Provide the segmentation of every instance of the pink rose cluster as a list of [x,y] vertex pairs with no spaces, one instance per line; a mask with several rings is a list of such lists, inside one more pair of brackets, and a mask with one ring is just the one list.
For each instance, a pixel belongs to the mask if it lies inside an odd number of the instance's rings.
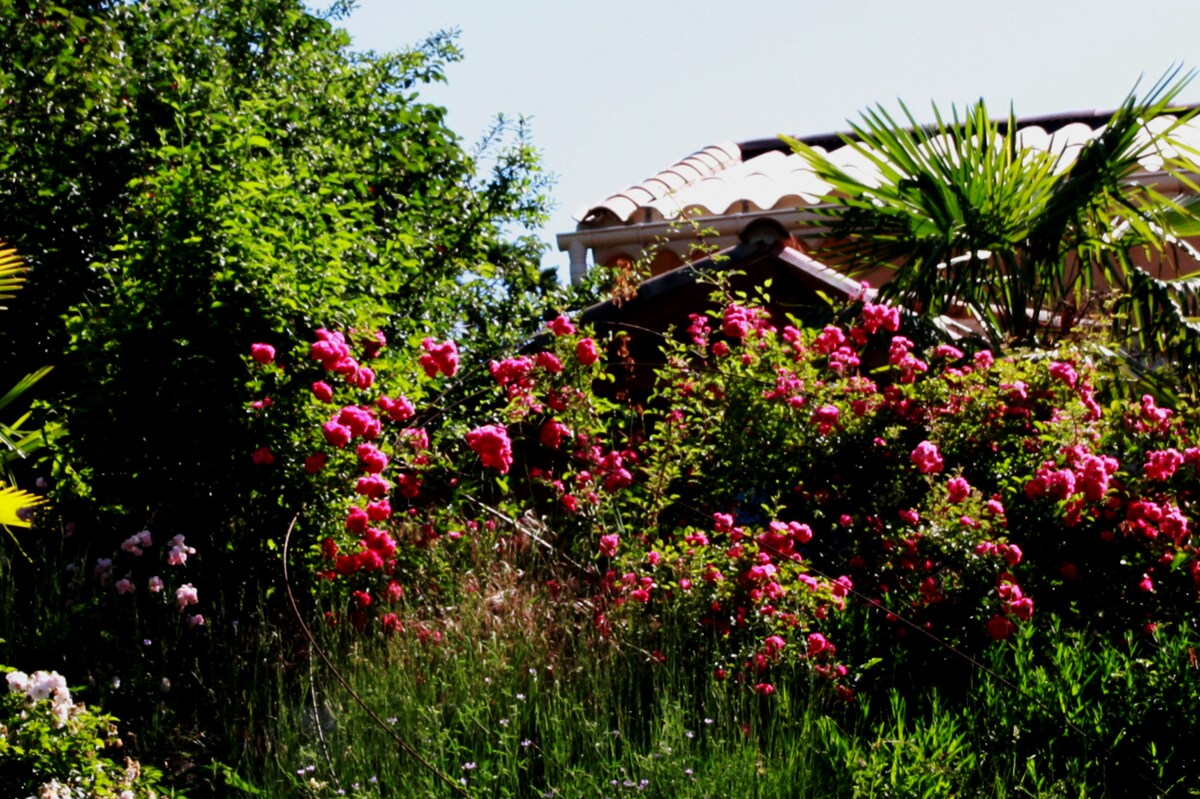
[[722,322],[722,333],[727,337],[733,339],[744,339],[754,334],[761,334],[774,331],[764,310],[759,308],[749,308],[733,303],[724,308]]
[[185,542],[185,537],[181,534],[176,534],[168,543],[168,548],[167,563],[171,566],[180,566],[185,565],[189,556],[196,554],[195,548],[187,545]]
[[862,322],[864,330],[871,335],[881,329],[893,333],[898,332],[900,324],[900,312],[898,308],[884,304],[874,304],[867,301],[862,308]]
[[361,437],[367,440],[373,440],[379,436],[382,428],[379,419],[369,408],[358,406],[345,406],[331,419],[323,425],[323,436],[330,445],[340,449],[344,447],[355,438]]
[[319,328],[316,334],[318,340],[310,346],[310,354],[313,360],[319,361],[325,370],[340,375],[352,386],[362,389],[369,388],[375,382],[375,372],[369,368],[361,366],[357,360],[353,358],[350,347],[342,333]]
[[121,545],[121,549],[126,552],[135,556],[141,556],[146,548],[152,546],[152,534],[147,530],[143,530],[126,539]]
[[706,315],[692,312],[689,316],[690,324],[687,330],[693,344],[699,347],[707,347],[709,336],[711,332],[709,320]]
[[[811,346],[815,354],[828,356],[826,368],[839,375],[846,374],[856,369],[861,363],[855,347],[856,342],[849,339],[840,327],[829,325],[822,329],[814,338]],[[802,344],[802,335],[794,328],[789,326],[784,329],[784,339],[791,343],[797,361],[803,358],[805,354]]]
[[[339,554],[336,545],[330,538],[323,547],[323,555],[329,560],[334,560],[334,574],[348,576],[360,571],[369,572],[383,570],[390,572],[394,566],[394,558],[397,548],[396,542],[386,530],[369,526],[372,515],[369,504],[367,510],[357,507],[352,508],[346,522],[346,528],[362,537],[358,540],[359,550],[352,554]],[[397,592],[399,585],[395,584]]]
[[430,337],[426,337],[421,343],[421,348],[426,351],[419,357],[419,363],[428,377],[432,378],[440,374],[451,378],[457,373],[459,366],[459,354],[455,342],[451,340],[439,343]]
[[581,365],[588,366],[593,365],[599,360],[600,354],[598,346],[594,339],[589,337],[578,340],[576,347],[576,356]]
[[1043,462],[1032,479],[1025,484],[1026,498],[1033,500],[1045,496],[1056,501],[1067,500],[1081,492],[1087,501],[1100,502],[1108,492],[1111,479],[1119,467],[1119,462],[1113,457],[1093,454],[1080,447],[1066,450],[1066,462],[1061,468],[1056,461]]
[[512,465],[513,457],[511,441],[508,436],[506,428],[498,425],[486,425],[474,429],[467,433],[466,439],[469,446],[475,453],[479,455],[484,466],[495,469],[502,473],[507,473]]
[[899,383],[912,383],[918,374],[928,371],[928,365],[912,353],[913,342],[902,336],[893,336],[889,348],[889,363],[900,372]]

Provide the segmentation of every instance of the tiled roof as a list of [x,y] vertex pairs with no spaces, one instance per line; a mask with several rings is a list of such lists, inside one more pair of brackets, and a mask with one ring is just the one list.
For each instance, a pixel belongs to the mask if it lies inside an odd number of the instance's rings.
[[[706,216],[777,209],[792,209],[814,204],[819,196],[829,193],[829,186],[814,175],[803,158],[794,154],[781,139],[762,139],[737,144],[728,142],[706,147],[659,173],[575,214],[581,228],[640,222],[660,222],[676,219],[684,210]],[[1061,168],[1066,168],[1087,141],[1099,136],[1111,114],[1090,112],[1018,121],[1017,140],[1021,147],[1062,155]],[[845,171],[870,179],[875,169],[869,160],[834,134],[802,138]],[[1181,126],[1173,135],[1183,144],[1200,153],[1200,117]],[[1162,164],[1160,155],[1150,151],[1141,161],[1147,173],[1159,171]],[[1160,130],[1175,120],[1163,115],[1151,121],[1150,131]]]

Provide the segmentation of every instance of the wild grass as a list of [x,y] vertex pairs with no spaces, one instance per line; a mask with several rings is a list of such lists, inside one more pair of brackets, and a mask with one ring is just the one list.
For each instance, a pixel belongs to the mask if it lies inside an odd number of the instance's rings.
[[[877,690],[840,703],[802,667],[774,677],[778,691],[759,698],[743,684],[716,681],[682,655],[658,662],[637,649],[599,638],[586,622],[541,597],[513,593],[503,606],[482,597],[449,610],[440,644],[409,631],[385,640],[364,638],[341,628],[320,634],[346,680],[390,728],[382,731],[341,687],[316,665],[303,691],[274,721],[272,766],[255,776],[266,795],[443,797],[454,793],[430,770],[400,752],[390,732],[398,734],[468,795],[482,797],[1007,797],[1186,796],[1198,788],[1196,755],[1183,743],[1196,733],[1192,712],[1200,698],[1191,631],[1178,630],[1155,639],[1106,641],[1049,627],[1027,629],[1011,643],[996,646],[963,688],[940,689],[934,673],[921,684]],[[669,642],[686,656],[683,639]]]
[[[945,652],[895,644],[887,661],[863,670],[854,702],[841,702],[802,665],[772,676],[777,692],[765,698],[733,680],[718,682],[704,666],[703,640],[665,620],[656,640],[667,657],[661,663],[632,637],[601,638],[586,606],[559,601],[512,568],[465,576],[454,605],[438,606],[421,596],[397,607],[406,629],[387,637],[325,624],[321,607],[304,610],[319,647],[329,655],[346,688],[278,607],[212,591],[213,621],[202,637],[145,615],[102,619],[78,594],[53,545],[28,546],[29,562],[8,545],[0,549],[0,663],[62,669],[84,697],[125,719],[128,750],[159,767],[191,796],[338,797],[696,797],[1186,797],[1200,792],[1200,757],[1189,742],[1200,739],[1198,635],[1184,627],[1113,640],[1059,628],[1049,615],[989,649],[977,665]],[[872,616],[853,608],[846,623],[869,628]],[[428,766],[403,752],[397,738],[411,745]],[[198,708],[206,708],[205,725],[194,724]],[[129,650],[140,635],[152,644]],[[353,698],[352,689],[383,725]]]

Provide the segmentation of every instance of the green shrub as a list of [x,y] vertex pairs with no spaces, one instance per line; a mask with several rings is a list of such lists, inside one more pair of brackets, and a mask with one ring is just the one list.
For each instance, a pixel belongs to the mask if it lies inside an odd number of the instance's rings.
[[84,705],[74,702],[64,678],[56,672],[37,671],[30,675],[0,665],[0,672],[6,672],[7,689],[0,697],[0,780],[10,795],[94,799],[152,799],[161,794],[161,773],[130,758],[114,759],[122,744],[114,717],[94,712]]

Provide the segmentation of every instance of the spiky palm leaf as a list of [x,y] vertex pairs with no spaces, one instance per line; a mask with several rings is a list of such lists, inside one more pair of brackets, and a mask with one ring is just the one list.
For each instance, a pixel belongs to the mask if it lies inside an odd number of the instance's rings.
[[[28,413],[12,424],[0,423],[0,444],[8,451],[0,452],[0,464],[6,468],[11,459],[23,457],[43,444],[60,431],[57,427],[23,430],[22,426],[28,418]],[[15,251],[0,241],[0,300],[11,298],[12,292],[20,288],[24,282],[25,264]],[[0,410],[5,409],[50,372],[52,367],[43,367],[21,379],[0,398]]]
[[17,254],[15,249],[5,247],[4,243],[0,241],[0,301],[13,298],[13,293],[24,283],[24,275],[26,268],[22,259]]
[[0,487],[0,524],[7,526],[29,527],[31,523],[31,512],[37,507],[45,504],[47,499],[10,486]]
[[853,271],[866,271],[884,264],[895,269],[894,279],[883,288],[884,295],[930,315],[966,310],[976,318],[993,345],[1042,344],[1066,333],[1108,293],[1154,298],[1162,309],[1169,295],[1177,313],[1124,310],[1138,323],[1127,327],[1143,348],[1194,341],[1179,351],[1200,357],[1200,329],[1187,322],[1200,290],[1193,280],[1164,285],[1136,265],[1131,253],[1138,247],[1158,258],[1180,237],[1200,228],[1194,209],[1134,180],[1146,157],[1160,157],[1163,171],[1195,192],[1193,155],[1174,135],[1196,112],[1171,117],[1173,101],[1192,77],[1174,71],[1155,84],[1143,99],[1131,93],[1113,114],[1102,133],[1084,145],[1075,157],[1021,147],[1013,113],[1002,123],[992,121],[982,100],[962,118],[955,110],[948,122],[935,107],[935,125],[922,127],[904,105],[900,122],[881,107],[866,112],[844,141],[869,164],[872,175],[841,169],[819,151],[792,139],[792,147],[831,188],[817,214],[834,242],[821,255]]

